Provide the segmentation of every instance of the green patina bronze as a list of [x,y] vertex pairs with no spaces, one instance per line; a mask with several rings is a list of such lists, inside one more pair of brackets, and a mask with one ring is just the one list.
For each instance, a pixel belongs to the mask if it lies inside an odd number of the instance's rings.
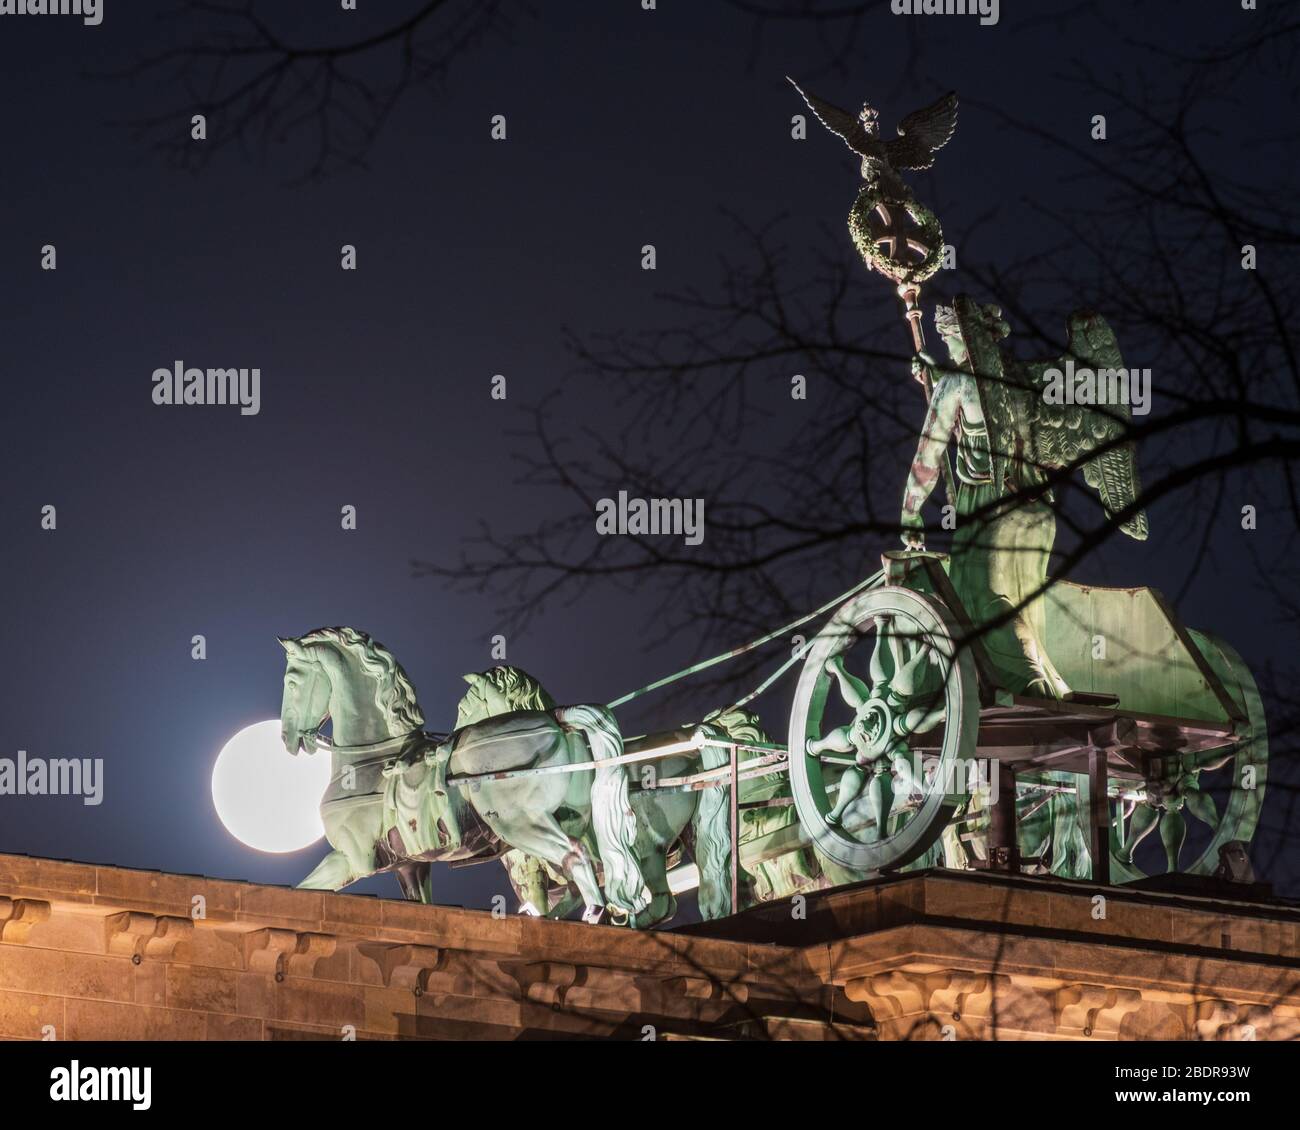
[[[926,393],[927,411],[904,492],[900,523],[907,554],[896,556],[895,579],[936,601],[938,617],[906,616],[901,595],[865,594],[886,603],[888,616],[871,618],[861,597],[841,611],[828,639],[815,640],[791,718],[792,776],[802,821],[843,880],[887,866],[1018,866],[1072,878],[1140,878],[1133,852],[1158,827],[1167,870],[1214,871],[1226,846],[1250,841],[1263,803],[1267,739],[1258,693],[1246,667],[1223,643],[1183,628],[1153,590],[1086,588],[1048,580],[1061,478],[1075,468],[1099,495],[1105,520],[1139,541],[1146,538],[1128,396],[1096,401],[1059,396],[1060,376],[1080,368],[1098,374],[1094,388],[1127,392],[1124,363],[1114,334],[1101,315],[1083,310],[1070,316],[1064,355],[1023,362],[1004,348],[1010,330],[999,308],[962,295],[935,311],[935,325],[949,356],[942,364],[925,351],[920,289],[938,270],[942,232],[936,216],[915,198],[896,170],[927,168],[955,130],[957,105],[953,94],[903,120],[896,140],[882,142],[871,107],[855,117],[799,89],[820,120],[862,158],[863,184],[849,216],[850,235],[866,266],[889,280],[902,298],[915,350],[912,373]],[[1062,749],[1036,758],[1031,747],[988,747],[1015,795],[998,809],[950,779],[953,764],[982,753],[998,713],[1007,734],[1034,726]],[[941,480],[956,521],[950,555],[925,555],[923,506]],[[1187,813],[1211,828],[1211,842],[1191,861],[1182,859]],[[930,780],[918,781],[916,753],[933,745],[925,735],[939,727],[944,736]],[[1221,815],[1201,776],[1231,766],[1228,805]],[[942,700],[935,674],[979,705],[976,723]],[[866,681],[846,666],[847,650],[874,633]],[[853,717],[825,729],[823,711],[833,688]],[[1087,773],[1067,771],[1071,741],[1096,755]],[[977,660],[971,671],[947,658],[963,650]],[[1089,659],[1099,639],[1110,649],[1107,660]],[[1050,702],[1078,703],[1079,720],[1055,706]],[[1090,790],[1104,787],[1110,795],[1097,807]],[[954,750],[948,736],[956,724],[963,733]],[[1104,849],[1109,858],[1103,871],[1094,856]],[[1088,727],[1100,712],[1109,726]],[[927,557],[920,570],[904,559]]]
[[956,444],[956,530],[952,550],[951,581],[968,615],[982,632],[983,643],[1003,685],[1015,693],[1064,699],[1071,691],[1054,664],[1043,638],[1044,594],[1056,527],[1051,473],[1083,465],[1085,481],[1099,491],[1107,516],[1126,515],[1119,528],[1138,539],[1147,537],[1147,517],[1135,504],[1139,492],[1134,445],[1125,439],[1132,412],[1126,403],[1102,406],[1047,403],[1041,374],[1070,362],[1116,372],[1124,366],[1112,332],[1100,316],[1081,312],[1070,317],[1071,356],[1026,365],[1004,354],[999,342],[1010,332],[998,309],[959,295],[954,308],[939,307],[935,324],[947,347],[951,364],[943,368],[923,353],[913,361],[913,373],[931,388],[927,415],[907,483],[901,517],[904,544],[916,549],[925,548],[921,510],[940,474],[940,464],[950,444]]
[[[738,838],[742,886],[742,906],[763,903],[813,891],[826,885],[821,866],[811,845],[802,835],[786,772],[770,772],[742,782],[737,790],[741,807]],[[703,726],[721,738],[761,745],[772,743],[756,713],[735,707],[706,714]],[[739,757],[741,769],[759,757],[758,753],[746,752]]]
[[[910,371],[926,394],[926,414],[903,492],[900,528],[905,549],[883,553],[882,571],[788,626],[603,705],[559,707],[536,679],[512,666],[471,674],[450,735],[426,733],[412,686],[395,658],[363,631],[327,627],[287,641],[282,726],[286,748],[315,753],[325,719],[332,720],[332,778],[320,810],[332,850],[301,885],[334,890],[376,871],[395,871],[408,897],[432,901],[431,864],[500,859],[523,913],[563,917],[574,911],[642,928],[671,920],[681,891],[696,888],[703,918],[891,871],[929,867],[1017,870],[1077,880],[1120,882],[1144,877],[1135,856],[1158,840],[1165,870],[1204,875],[1241,870],[1266,792],[1267,734],[1259,691],[1239,655],[1218,638],[1184,628],[1159,593],[1146,587],[1104,588],[1049,577],[1061,487],[1075,469],[1099,497],[1098,519],[1141,541],[1147,537],[1127,400],[1092,403],[1049,395],[1051,374],[1072,367],[1113,374],[1125,366],[1113,331],[1094,311],[1071,314],[1061,357],[1024,360],[1013,354],[1002,310],[962,294],[935,309],[934,324],[948,356],[940,362],[925,349],[921,288],[939,269],[943,238],[938,220],[902,180],[900,170],[928,168],[956,127],[955,94],[904,118],[897,138],[883,141],[871,107],[854,116],[800,90],[811,110],[861,158],[862,185],[850,213],[850,234],[867,267],[887,279],[902,302],[915,350]],[[826,626],[754,691],[697,723],[625,740],[610,709],[787,635],[838,604]],[[785,747],[773,743],[747,704],[800,662]],[[927,551],[923,512],[941,482],[955,524],[949,553]],[[1194,856],[1186,850],[1189,817],[1201,826]]]
[[[700,874],[700,912],[707,918],[727,913],[731,905],[729,798],[725,790],[631,792],[622,736],[609,709],[594,705],[556,707],[537,682],[516,668],[497,668],[473,677],[450,736],[426,734],[414,690],[396,658],[366,633],[350,628],[327,628],[282,641],[287,659],[281,720],[286,749],[315,753],[325,719],[331,720],[333,773],[320,810],[332,851],[299,886],[335,890],[377,871],[396,872],[408,896],[432,901],[429,865],[515,852],[507,872],[559,875],[578,892],[587,922],[599,921],[606,910],[632,926],[648,926],[671,916],[676,907],[666,879],[666,855],[689,824]],[[659,763],[665,775],[717,767],[723,756],[706,747]],[[525,894],[535,899],[537,884],[530,879]]]

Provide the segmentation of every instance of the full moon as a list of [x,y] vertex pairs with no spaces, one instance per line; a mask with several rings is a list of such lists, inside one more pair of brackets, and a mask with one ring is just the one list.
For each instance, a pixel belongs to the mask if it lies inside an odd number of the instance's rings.
[[256,723],[239,731],[221,750],[213,768],[211,785],[214,806],[223,825],[235,838],[251,848],[268,853],[285,853],[301,850],[325,835],[319,812],[320,801],[330,779],[331,766],[329,752],[288,754],[281,740],[279,719]]

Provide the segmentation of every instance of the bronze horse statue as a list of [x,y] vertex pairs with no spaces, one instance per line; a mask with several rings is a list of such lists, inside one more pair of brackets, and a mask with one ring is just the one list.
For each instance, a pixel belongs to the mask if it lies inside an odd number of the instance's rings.
[[[544,693],[527,675],[505,667],[474,678],[451,735],[427,734],[411,680],[390,652],[364,632],[333,626],[281,641],[287,655],[280,729],[287,750],[315,754],[323,744],[319,729],[330,720],[331,780],[320,804],[330,852],[299,886],[334,891],[368,875],[392,870],[408,897],[432,901],[430,864],[503,855],[512,849],[539,860],[576,887],[584,902],[583,920],[598,922],[605,911],[637,928],[670,918],[676,905],[667,883],[666,852],[690,823],[701,875],[700,912],[706,919],[730,912],[730,834],[728,789],[630,791],[622,738],[612,713],[598,704],[518,710],[510,693],[511,680],[541,702]],[[659,764],[663,774],[721,766],[727,754],[709,745]]]

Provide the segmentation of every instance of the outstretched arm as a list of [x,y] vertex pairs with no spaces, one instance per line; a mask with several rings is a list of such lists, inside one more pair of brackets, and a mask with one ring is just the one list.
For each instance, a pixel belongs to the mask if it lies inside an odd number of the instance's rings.
[[961,373],[943,373],[933,387],[925,422],[908,478],[902,509],[903,542],[910,549],[924,549],[924,525],[921,516],[921,508],[930,495],[941,472],[941,464],[954,431],[965,383],[971,378]]

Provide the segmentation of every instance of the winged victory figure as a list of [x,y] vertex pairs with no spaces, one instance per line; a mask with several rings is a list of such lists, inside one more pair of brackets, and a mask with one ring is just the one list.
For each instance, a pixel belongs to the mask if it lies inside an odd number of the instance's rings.
[[[1108,517],[1113,517],[1131,506],[1141,493],[1134,442],[1124,438],[1131,431],[1132,409],[1126,398],[1113,398],[1104,405],[1050,403],[1041,394],[1030,396],[1029,429],[1034,441],[1035,462],[1039,467],[1056,470],[1080,466],[1086,483],[1097,491]],[[1068,359],[1099,374],[1112,373],[1125,369],[1115,333],[1102,316],[1090,311],[1075,311],[1068,321],[1069,355],[1049,361],[1031,363],[1027,366],[1034,389],[1041,386],[1046,371],[1053,368],[1063,370]],[[1140,541],[1148,537],[1147,514],[1139,509],[1121,523],[1120,530]]]
[[1050,402],[1043,394],[1043,376],[1052,368],[1066,369],[1066,361],[1101,372],[1120,369],[1123,363],[1113,331],[1101,316],[1084,310],[1070,316],[1068,357],[1024,363],[1003,352],[1000,343],[1011,332],[998,307],[980,305],[962,294],[954,306],[936,309],[936,328],[949,349],[950,363],[943,366],[925,353],[914,358],[913,375],[926,377],[934,389],[905,492],[901,521],[904,543],[915,550],[925,548],[921,508],[939,477],[939,464],[950,442],[957,442],[957,526],[952,545],[951,580],[973,622],[987,626],[984,649],[1012,692],[1060,699],[1072,694],[1044,647],[1043,595],[1056,524],[1051,472],[1080,466],[1086,482],[1098,491],[1106,514],[1120,518],[1122,530],[1138,540],[1147,537],[1147,518],[1135,504],[1140,495],[1135,446],[1126,439],[1132,408],[1124,401],[1095,405]]
[[933,166],[936,152],[950,140],[956,128],[958,102],[956,92],[950,92],[932,104],[905,116],[897,128],[898,138],[881,139],[878,112],[869,105],[864,105],[856,116],[802,89],[795,80],[786,77],[823,125],[841,138],[852,151],[861,157],[861,171],[863,178],[887,196],[896,199],[909,199],[910,193],[896,170],[924,170]]

